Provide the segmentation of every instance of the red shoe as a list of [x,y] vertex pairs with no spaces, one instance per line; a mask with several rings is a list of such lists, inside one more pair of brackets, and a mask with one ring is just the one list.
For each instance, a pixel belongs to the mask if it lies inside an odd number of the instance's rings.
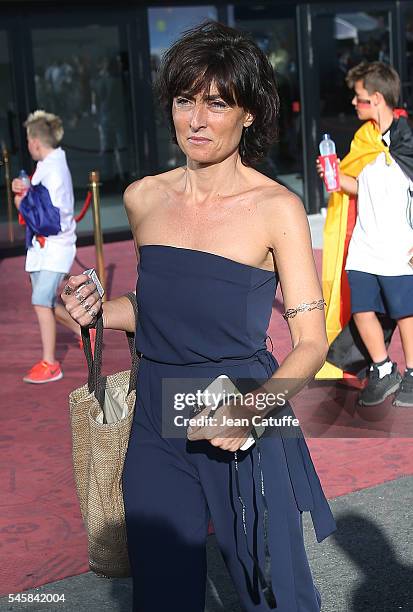
[[50,363],[45,361],[40,361],[33,366],[23,379],[23,381],[28,383],[39,384],[56,381],[61,379],[63,375],[59,362]]
[[[96,330],[95,328],[91,328],[90,331],[90,335],[91,345],[92,355],[94,355],[95,344],[96,338]],[[82,351],[83,349],[83,340],[81,335],[79,338],[79,347]]]

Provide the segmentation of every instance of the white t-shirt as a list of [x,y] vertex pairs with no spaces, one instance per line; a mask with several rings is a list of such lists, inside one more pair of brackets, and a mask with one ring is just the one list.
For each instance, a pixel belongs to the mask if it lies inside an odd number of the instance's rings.
[[[391,164],[387,165],[384,151],[378,155],[374,161],[364,167],[358,178],[357,220],[350,240],[345,269],[361,271],[386,276],[413,275],[413,269],[408,263],[409,256],[408,252],[413,246],[413,230],[410,226],[406,216],[408,204],[408,191],[413,185],[393,158]],[[390,131],[382,135],[386,143],[390,143]],[[413,221],[413,204],[412,206],[412,223]]]
[[47,188],[53,205],[59,208],[61,230],[58,234],[46,237],[45,245],[42,249],[34,236],[32,245],[27,252],[25,269],[29,272],[43,270],[68,273],[71,267],[76,253],[76,223],[74,219],[74,196],[71,175],[67,164],[65,152],[59,146],[46,156],[44,160],[38,162],[31,180],[32,186],[40,183]]

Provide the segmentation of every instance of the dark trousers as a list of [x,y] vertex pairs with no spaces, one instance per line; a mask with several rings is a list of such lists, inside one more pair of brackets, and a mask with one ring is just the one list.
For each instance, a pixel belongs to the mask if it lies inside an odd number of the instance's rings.
[[[124,470],[123,483],[129,554],[133,572],[134,612],[203,612],[205,603],[206,573],[206,542],[209,518],[212,518],[217,540],[243,606],[247,612],[263,612],[269,609],[262,597],[253,564],[248,552],[234,480],[233,454],[214,447],[207,441],[192,442],[174,439],[165,439],[142,423],[147,416],[140,414],[140,423],[134,421]],[[267,438],[260,441],[267,501],[270,509],[269,536],[272,566],[272,583],[277,602],[277,612],[319,612],[321,599],[313,583],[303,543],[301,513],[297,506],[289,476],[282,441],[276,438]],[[242,495],[247,508],[246,519],[249,549],[255,553],[263,568],[263,541],[262,512],[256,449],[240,454],[239,472]]]

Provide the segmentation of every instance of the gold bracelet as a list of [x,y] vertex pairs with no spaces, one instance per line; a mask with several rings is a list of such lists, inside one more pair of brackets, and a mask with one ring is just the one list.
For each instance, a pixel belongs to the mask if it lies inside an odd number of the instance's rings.
[[320,300],[309,303],[304,302],[296,308],[290,308],[282,315],[285,320],[289,318],[294,318],[298,312],[309,311],[316,309],[322,310],[327,303],[322,299]]

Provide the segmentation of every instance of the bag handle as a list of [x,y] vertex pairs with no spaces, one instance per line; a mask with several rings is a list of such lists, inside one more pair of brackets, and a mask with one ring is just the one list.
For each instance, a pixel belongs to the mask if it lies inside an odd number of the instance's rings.
[[[96,337],[94,354],[92,355],[89,327],[81,327],[81,332],[84,351],[88,367],[88,388],[90,393],[93,392],[102,409],[103,409],[106,384],[106,376],[101,375],[102,363],[103,339],[103,320],[101,313],[97,320],[96,327]],[[131,356],[131,370],[128,391],[128,396],[132,390],[136,388],[136,382],[140,359],[140,354],[136,351],[135,342],[135,332],[125,332]],[[125,295],[131,303],[134,311],[135,319],[135,330],[138,318],[138,312],[136,296],[132,291]]]

